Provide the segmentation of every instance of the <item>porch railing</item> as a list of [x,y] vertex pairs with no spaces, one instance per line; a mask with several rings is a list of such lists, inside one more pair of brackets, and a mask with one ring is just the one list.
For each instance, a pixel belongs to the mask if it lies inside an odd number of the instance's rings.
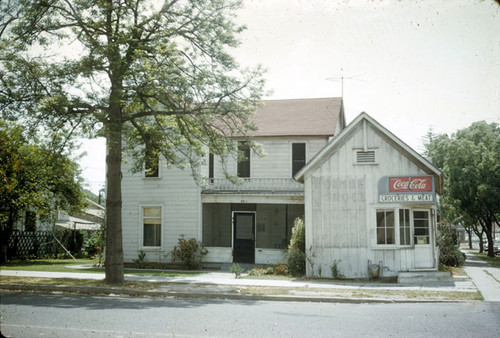
[[224,178],[205,178],[203,184],[204,190],[213,191],[261,191],[284,192],[304,192],[304,185],[290,178],[238,178],[238,182],[232,182],[231,180]]

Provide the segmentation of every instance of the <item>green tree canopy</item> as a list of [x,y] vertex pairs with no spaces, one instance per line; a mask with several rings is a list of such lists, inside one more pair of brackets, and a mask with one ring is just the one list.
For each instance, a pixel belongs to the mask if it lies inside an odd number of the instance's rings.
[[461,213],[468,220],[474,220],[480,224],[487,235],[489,246],[488,255],[494,257],[492,231],[493,225],[498,222],[498,216],[500,212],[500,127],[495,123],[489,124],[482,121],[474,123],[469,127],[461,130],[450,137],[443,135],[429,137],[426,146],[427,154],[433,158],[433,162],[443,170],[445,178],[445,191],[444,202],[450,214],[454,217]]
[[72,212],[80,211],[84,202],[84,193],[82,188],[79,168],[77,164],[64,155],[56,152],[47,147],[38,145],[32,141],[28,141],[23,134],[23,128],[6,124],[4,121],[0,121],[0,242],[2,249],[0,260],[5,260],[8,240],[15,224],[27,211],[34,213],[42,220],[49,220],[55,211],[59,208]]
[[137,167],[141,167],[146,155],[161,153],[171,165],[196,167],[207,150],[215,154],[224,155],[237,149],[228,137],[235,135],[245,135],[247,131],[255,128],[251,120],[252,113],[258,105],[263,92],[262,69],[242,70],[230,54],[230,49],[238,46],[236,35],[245,28],[235,24],[234,19],[242,2],[230,0],[50,0],[12,0],[0,3],[0,110],[5,118],[15,119],[22,115],[26,122],[38,128],[43,124],[46,130],[58,130],[68,137],[81,133],[91,136],[101,135],[107,138],[107,234],[106,281],[110,283],[123,283],[123,257],[121,219],[121,169],[123,141],[136,157]]

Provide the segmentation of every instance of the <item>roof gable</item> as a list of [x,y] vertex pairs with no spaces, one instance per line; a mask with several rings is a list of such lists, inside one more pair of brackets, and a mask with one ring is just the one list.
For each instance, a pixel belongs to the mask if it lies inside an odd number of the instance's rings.
[[442,193],[442,188],[441,171],[433,165],[426,159],[393,134],[365,112],[363,112],[356,117],[350,124],[333,138],[307,163],[305,167],[300,170],[294,178],[299,182],[303,182],[306,174],[320,165],[343,145],[345,140],[357,129],[357,126],[365,122],[370,124],[379,134],[393,145],[397,149],[407,157],[413,160],[417,166],[421,168],[426,172],[434,176],[438,193]]
[[344,112],[342,98],[321,98],[317,99],[301,99],[279,100],[268,100],[262,101],[262,106],[258,108],[253,119],[259,130],[247,132],[247,136],[325,136],[329,137],[334,135],[337,129],[342,129],[345,125]]

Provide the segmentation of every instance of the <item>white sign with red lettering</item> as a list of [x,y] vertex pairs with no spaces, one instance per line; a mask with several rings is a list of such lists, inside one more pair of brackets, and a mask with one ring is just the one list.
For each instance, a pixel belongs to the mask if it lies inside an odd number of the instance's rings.
[[435,202],[435,191],[433,177],[431,176],[398,176],[396,177],[385,177],[380,180],[379,185],[379,203],[410,203]]

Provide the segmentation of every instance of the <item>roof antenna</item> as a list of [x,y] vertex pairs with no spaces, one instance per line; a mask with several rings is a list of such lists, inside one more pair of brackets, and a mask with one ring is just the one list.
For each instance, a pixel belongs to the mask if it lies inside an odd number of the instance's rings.
[[344,77],[343,70],[343,68],[341,68],[341,76],[339,77],[330,77],[325,79],[329,81],[333,81],[337,82],[340,81],[341,83],[341,97],[343,100],[344,88],[344,79],[349,80],[353,80],[366,82],[360,79],[358,79],[356,78],[363,74],[359,74],[352,77]]

